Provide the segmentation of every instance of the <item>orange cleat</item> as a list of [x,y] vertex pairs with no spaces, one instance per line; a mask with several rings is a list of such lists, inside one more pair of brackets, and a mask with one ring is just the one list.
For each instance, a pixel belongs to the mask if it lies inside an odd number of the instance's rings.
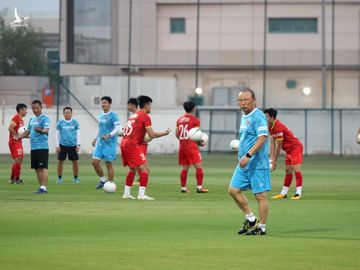
[[271,197],[271,199],[283,199],[287,198],[287,197],[286,193],[285,195],[281,194],[277,194],[277,195]]

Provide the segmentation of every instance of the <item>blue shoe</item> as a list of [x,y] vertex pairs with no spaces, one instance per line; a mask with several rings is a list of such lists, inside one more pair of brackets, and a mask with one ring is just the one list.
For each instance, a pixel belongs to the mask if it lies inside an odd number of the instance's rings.
[[74,178],[73,181],[73,183],[78,184],[80,183],[80,179],[78,178]]
[[39,194],[39,195],[43,194],[47,194],[48,192],[47,191],[40,188],[39,187],[38,191],[34,192],[35,194]]
[[62,184],[63,183],[62,178],[58,178],[56,182],[58,184]]
[[105,182],[100,181],[96,187],[96,189],[100,189],[103,188],[103,187],[105,183]]

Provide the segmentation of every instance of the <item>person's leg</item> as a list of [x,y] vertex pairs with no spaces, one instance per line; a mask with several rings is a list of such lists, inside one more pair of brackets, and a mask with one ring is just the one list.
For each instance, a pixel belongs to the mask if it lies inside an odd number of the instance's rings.
[[287,198],[287,195],[292,182],[293,176],[293,170],[291,165],[290,164],[286,164],[285,169],[285,175],[282,188],[281,193],[271,197],[273,199],[280,199]]
[[266,224],[266,223],[269,211],[269,205],[265,191],[261,193],[255,194],[256,199],[258,203],[259,209],[259,224],[267,225]]
[[202,166],[202,162],[197,162],[199,163],[195,163],[194,166],[196,170],[197,189],[197,193],[207,193],[208,191],[209,190],[202,187],[204,174],[203,171]]
[[100,159],[94,158],[92,160],[92,164],[94,168],[96,173],[99,177],[99,181],[100,180],[97,186],[96,185],[96,189],[101,189],[105,183],[106,182],[106,178],[105,178],[103,170],[100,163],[101,161]]
[[23,182],[20,178],[21,171],[21,167],[23,159],[23,157],[18,157],[14,159],[13,168],[13,175],[15,183],[19,184],[23,184]]
[[138,166],[141,172],[140,175],[140,179],[138,196],[137,198],[141,200],[152,200],[154,199],[150,197],[145,195],[146,187],[147,189],[148,180],[150,169],[147,161],[144,161],[146,162]]
[[181,192],[185,193],[188,192],[186,185],[187,181],[187,176],[189,168],[189,165],[182,165],[182,169],[180,173]]
[[[48,175],[48,169],[46,168],[37,168],[35,169],[37,177],[40,187],[38,192],[37,193],[47,193]],[[41,191],[42,189],[42,192]]]
[[64,161],[62,160],[58,160],[58,164],[57,169],[58,176],[57,183],[60,184],[62,183],[62,179],[63,167]]
[[302,186],[303,180],[301,170],[300,171],[301,164],[295,164],[297,165],[292,165],[293,169],[295,173],[296,183],[296,190],[295,195],[290,199],[300,199],[302,196]]
[[73,167],[73,178],[74,176],[73,181],[75,183],[79,183],[80,181],[78,177],[79,171],[79,167],[78,162],[79,161],[76,160],[72,161]]
[[[127,175],[126,177],[125,184],[124,192],[123,197],[125,199],[134,199],[136,198],[131,195],[131,189],[133,184],[137,169],[135,168],[130,168],[130,170]],[[141,174],[141,170],[138,168],[139,173],[140,171],[139,175]]]
[[114,174],[113,163],[111,161],[107,161],[105,162],[107,169],[108,181],[113,181],[114,179]]

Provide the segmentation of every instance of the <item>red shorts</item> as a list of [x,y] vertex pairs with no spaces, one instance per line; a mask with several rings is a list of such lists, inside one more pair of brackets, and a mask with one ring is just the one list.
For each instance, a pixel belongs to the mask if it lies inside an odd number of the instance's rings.
[[133,144],[126,144],[120,146],[122,156],[123,164],[124,167],[127,166],[130,168],[134,168],[138,167],[146,162],[146,156],[143,152],[143,150],[139,145]]
[[13,143],[15,142],[9,142],[9,147],[12,159],[19,158],[23,158],[24,156],[23,147],[21,141],[19,142]]
[[302,145],[299,145],[294,147],[288,152],[286,152],[285,160],[285,164],[288,165],[295,165],[302,164],[303,160],[303,149]]
[[180,147],[179,149],[178,160],[178,164],[181,165],[188,165],[197,164],[202,162],[202,159],[201,154],[198,148],[186,148]]
[[142,152],[142,154],[143,152],[146,157],[147,153],[148,144],[142,144],[141,143],[140,148]]

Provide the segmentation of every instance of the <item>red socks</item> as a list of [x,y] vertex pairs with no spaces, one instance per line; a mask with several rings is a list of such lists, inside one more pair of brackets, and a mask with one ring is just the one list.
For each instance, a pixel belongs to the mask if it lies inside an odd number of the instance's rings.
[[13,163],[12,168],[11,175],[11,179],[14,180],[19,180],[20,178],[21,168],[21,164],[19,163]]
[[131,187],[133,183],[135,177],[135,173],[134,173],[131,171],[130,171],[127,176],[126,179],[126,186],[130,186]]
[[148,173],[146,172],[141,172],[140,175],[140,187],[146,187],[148,182]]
[[296,182],[296,187],[301,187],[302,185],[302,176],[301,172],[295,172]]
[[181,187],[186,187],[187,178],[187,174],[189,172],[186,170],[182,170],[180,174]]
[[204,176],[202,168],[198,168],[197,170],[196,168],[196,175],[197,185],[200,186],[202,185],[203,181],[203,174]]
[[292,183],[292,179],[293,175],[291,174],[286,174],[284,180],[284,186],[286,187],[290,187],[291,183]]

